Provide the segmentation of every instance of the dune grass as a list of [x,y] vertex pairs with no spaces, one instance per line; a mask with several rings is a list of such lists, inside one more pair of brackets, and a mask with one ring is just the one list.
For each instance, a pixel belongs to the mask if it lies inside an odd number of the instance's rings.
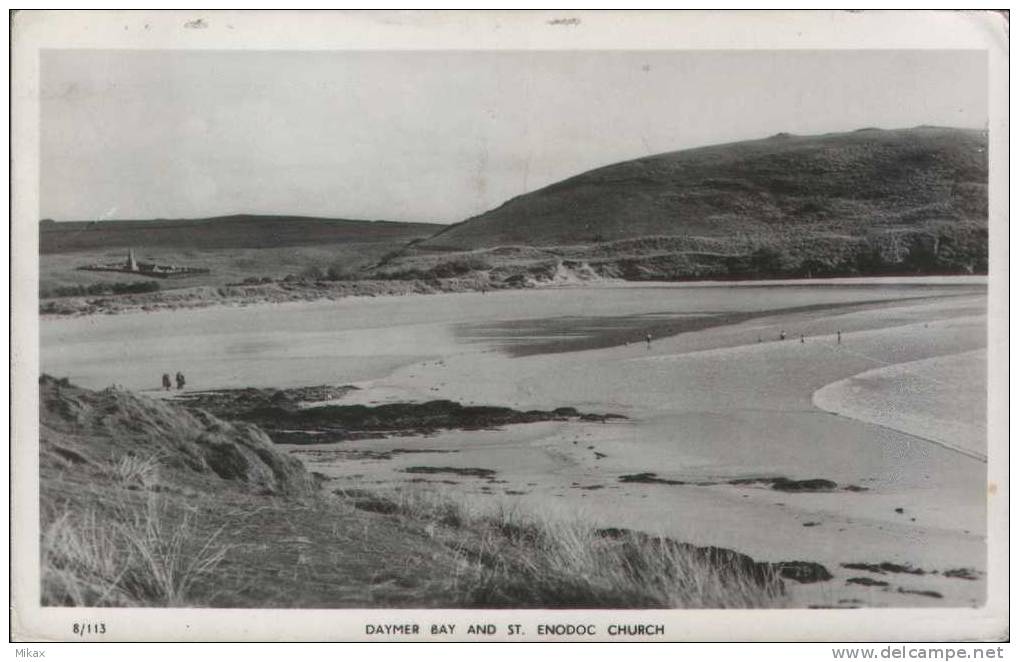
[[579,519],[565,519],[534,512],[506,502],[493,508],[480,507],[458,495],[420,490],[399,490],[387,494],[359,493],[354,500],[377,512],[389,512],[423,526],[426,534],[441,541],[456,555],[458,572],[450,580],[457,605],[479,608],[734,608],[781,607],[784,602],[784,588],[775,571],[750,568],[739,562],[739,555],[711,557],[667,538],[617,530],[611,534]]
[[172,607],[191,604],[196,583],[213,575],[216,567],[229,552],[229,546],[219,543],[219,530],[210,535],[200,534],[191,512],[174,517],[157,496],[152,495],[142,507],[123,507],[101,513],[95,510],[80,514],[67,510],[52,522],[44,533],[42,543],[42,602],[47,605],[109,607],[161,606]]
[[[203,531],[194,512],[172,506],[157,492],[150,491],[158,482],[158,458],[128,455],[107,467],[104,473],[110,477],[115,491],[112,498],[83,511],[66,505],[52,508],[41,539],[42,603],[48,605],[77,606],[151,606],[174,607],[192,603],[197,584],[213,575],[231,549],[220,541],[222,528],[209,533]],[[147,490],[142,498],[138,497],[139,487]]]
[[[50,606],[127,607],[174,607],[222,604],[272,607],[281,594],[287,603],[347,604],[352,593],[364,596],[360,606],[391,603],[466,608],[732,608],[783,607],[784,585],[770,566],[728,550],[706,550],[665,538],[621,529],[600,529],[585,521],[525,509],[515,502],[475,501],[458,493],[417,488],[339,491],[337,499],[320,495],[304,501],[284,498],[273,502],[282,519],[272,530],[238,524],[238,516],[260,505],[254,494],[232,504],[221,518],[175,495],[174,487],[161,481],[158,456],[126,455],[100,468],[107,485],[93,484],[82,494],[46,505],[41,546],[42,604]],[[314,584],[278,580],[301,570],[302,562],[316,564]],[[428,587],[421,595],[390,595],[378,576],[389,575],[393,587]],[[364,556],[370,549],[382,554],[375,562]],[[322,521],[341,528],[325,533]]]

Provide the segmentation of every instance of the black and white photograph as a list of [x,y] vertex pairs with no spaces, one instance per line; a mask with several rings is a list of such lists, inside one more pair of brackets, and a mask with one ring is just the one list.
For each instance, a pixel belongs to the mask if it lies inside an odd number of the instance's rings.
[[[1008,23],[999,13],[693,12],[95,12],[54,11],[15,16],[12,111],[29,119],[13,158],[14,324],[26,340],[14,363],[13,503],[14,611],[25,635],[63,640],[214,639],[217,615],[241,608],[264,625],[223,630],[236,638],[486,641],[726,639],[773,639],[752,622],[784,624],[785,639],[864,639],[908,613],[901,637],[1007,639],[1007,349],[1007,109],[1001,98]],[[860,47],[783,47],[777,38],[736,46],[730,32],[791,33],[833,23]],[[919,21],[954,33],[941,47],[888,44]],[[284,628],[306,610],[330,610],[333,632]],[[658,33],[688,34],[701,21],[731,41],[685,43]],[[712,627],[678,626],[681,616],[716,619]],[[142,619],[159,635],[142,635],[124,619]],[[417,41],[428,28],[450,40]],[[330,26],[349,40],[322,41]]]

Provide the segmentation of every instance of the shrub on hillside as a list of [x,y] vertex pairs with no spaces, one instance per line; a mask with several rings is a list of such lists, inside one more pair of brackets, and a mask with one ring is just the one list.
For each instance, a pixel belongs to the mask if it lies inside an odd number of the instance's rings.
[[445,278],[453,278],[466,276],[474,272],[491,270],[493,266],[487,261],[477,256],[469,255],[446,260],[429,267],[412,267],[400,270],[382,272],[375,274],[378,278],[389,280],[431,280]]
[[361,279],[356,269],[347,266],[337,265],[331,265],[326,272],[326,279],[332,281],[353,281]]
[[128,283],[114,283],[110,288],[111,294],[130,294],[155,292],[161,289],[159,282],[155,281],[135,281]]
[[161,290],[159,281],[145,281],[136,281],[125,283],[96,283],[88,285],[80,285],[60,286],[40,292],[40,298],[84,296],[95,296],[148,293]]

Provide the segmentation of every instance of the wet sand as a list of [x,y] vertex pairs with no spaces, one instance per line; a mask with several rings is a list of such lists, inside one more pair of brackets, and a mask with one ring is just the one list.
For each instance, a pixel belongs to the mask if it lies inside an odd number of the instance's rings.
[[[985,329],[982,296],[841,312],[821,311],[763,319],[690,333],[654,342],[650,351],[642,343],[607,349],[509,359],[502,352],[453,356],[404,368],[347,396],[346,402],[400,401],[440,397],[469,402],[497,402],[516,407],[578,406],[626,414],[631,421],[600,424],[537,424],[490,432],[451,432],[427,438],[352,443],[343,449],[396,447],[458,451],[440,456],[404,455],[387,462],[319,463],[341,485],[372,482],[382,485],[402,484],[414,478],[400,470],[412,464],[492,468],[501,483],[445,477],[456,484],[433,483],[426,486],[469,493],[482,501],[513,501],[564,517],[581,516],[605,525],[630,526],[691,542],[731,547],[765,561],[806,560],[824,563],[835,576],[831,582],[796,588],[796,604],[893,606],[980,605],[984,596],[986,464],[912,434],[822,411],[811,403],[814,391],[878,365],[897,364],[962,353],[979,364]],[[841,488],[831,493],[781,493],[763,485],[730,485],[727,481],[772,476],[834,480]],[[880,576],[840,565],[893,562],[940,574]],[[674,481],[719,483],[709,486],[619,483],[620,476],[644,472]],[[980,577],[974,581],[943,576],[944,571],[971,567]],[[845,584],[859,575],[888,583],[887,588]],[[787,330],[787,340],[756,342],[757,336],[777,337],[777,329]],[[936,591],[942,599],[898,591]],[[833,330],[844,329],[841,346]]]
[[[578,290],[450,295],[146,315],[48,322],[43,327],[43,368],[99,388],[117,380],[132,386],[173,367],[154,366],[148,353],[185,363],[190,383],[202,388],[355,383],[360,389],[342,397],[343,404],[451,399],[466,404],[493,404],[525,410],[572,406],[584,411],[623,413],[631,420],[602,423],[537,423],[490,431],[460,431],[292,449],[314,469],[333,477],[335,487],[415,485],[453,491],[480,504],[509,503],[559,516],[663,533],[688,542],[728,547],[767,561],[802,560],[822,562],[836,577],[829,582],[795,587],[795,605],[950,606],[981,604],[986,588],[986,463],[917,435],[818,409],[813,401],[815,391],[875,369],[952,356],[979,363],[986,336],[986,297],[982,284],[962,279],[963,285],[886,284],[583,288]],[[457,325],[546,318],[700,314],[750,310],[754,318],[655,339],[650,349],[642,342],[583,350],[512,357],[497,338],[467,340],[454,332]],[[840,488],[828,493],[783,493],[761,483],[734,485],[728,481],[777,476],[834,480]],[[850,562],[908,564],[937,574],[878,574],[840,567]],[[401,471],[411,466],[472,467],[496,471],[492,479]],[[667,480],[711,485],[621,483],[620,476],[649,472]],[[390,459],[368,459],[351,451],[391,449],[454,451],[392,455]],[[944,576],[945,570],[975,569],[976,581]],[[859,575],[889,583],[886,587],[845,583]],[[942,598],[902,593],[898,589],[936,591]],[[767,313],[798,305],[813,306],[808,310]],[[163,337],[152,338],[153,329],[167,329]]]

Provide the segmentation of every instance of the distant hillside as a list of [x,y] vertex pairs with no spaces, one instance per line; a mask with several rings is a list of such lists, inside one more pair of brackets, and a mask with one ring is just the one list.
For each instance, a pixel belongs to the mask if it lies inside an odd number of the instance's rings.
[[40,253],[51,254],[133,247],[154,249],[169,248],[223,249],[276,248],[290,246],[319,246],[325,244],[390,241],[399,244],[433,234],[438,226],[432,224],[350,220],[292,216],[233,215],[215,218],[56,222],[45,220],[40,223]]
[[[868,129],[817,136],[774,135],[770,138],[673,152],[602,167],[518,197],[493,210],[451,226],[282,216],[231,216],[210,219],[40,223],[40,297],[90,297],[86,310],[103,309],[95,297],[146,292],[154,288],[128,273],[81,271],[82,266],[126,260],[126,248],[135,248],[137,260],[201,271],[201,275],[162,282],[155,300],[174,302],[180,289],[214,286],[217,300],[233,297],[231,286],[264,286],[263,300],[277,300],[355,292],[482,290],[608,279],[655,281],[988,273],[987,134],[979,130],[933,127],[895,130]],[[407,281],[401,284],[348,285],[355,281]],[[325,281],[344,283],[329,290]]]
[[862,129],[854,132],[811,136],[780,134],[761,140],[733,143],[667,153],[599,168],[513,199],[495,209],[452,226],[417,244],[415,248],[459,251],[508,245],[555,246],[599,243],[646,237],[726,238],[747,235],[763,239],[803,233],[858,236],[873,231],[917,229],[933,224],[974,224],[987,227],[987,137],[984,131],[933,127],[898,130]]

